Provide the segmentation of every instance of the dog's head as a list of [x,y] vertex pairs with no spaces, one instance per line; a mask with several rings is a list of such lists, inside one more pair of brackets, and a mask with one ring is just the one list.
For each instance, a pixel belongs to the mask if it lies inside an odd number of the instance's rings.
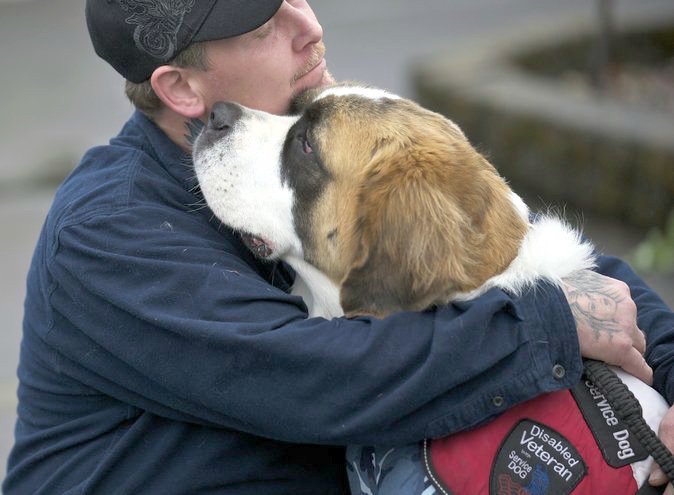
[[342,84],[331,88],[310,91],[296,102],[296,116],[275,116],[229,103],[215,105],[208,124],[194,145],[194,163],[203,194],[216,216],[235,229],[259,256],[273,258],[302,257],[328,275],[341,289],[341,303],[346,314],[371,314],[380,316],[398,310],[416,310],[451,299],[453,295],[475,289],[492,276],[504,270],[515,257],[527,227],[526,208],[484,157],[474,150],[456,124],[407,100],[378,89]]

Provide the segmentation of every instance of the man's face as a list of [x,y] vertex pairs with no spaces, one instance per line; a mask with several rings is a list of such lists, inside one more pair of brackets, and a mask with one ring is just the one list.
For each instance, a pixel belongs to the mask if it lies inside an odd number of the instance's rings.
[[323,56],[325,51],[322,41],[322,29],[306,0],[285,0],[274,16],[264,25],[253,31],[237,37],[209,42],[206,49],[210,67],[207,72],[198,73],[194,76],[201,78],[201,85],[207,108],[211,108],[216,101],[233,101],[249,107],[277,114],[285,113],[293,97],[303,90],[331,83],[333,79],[327,71]]

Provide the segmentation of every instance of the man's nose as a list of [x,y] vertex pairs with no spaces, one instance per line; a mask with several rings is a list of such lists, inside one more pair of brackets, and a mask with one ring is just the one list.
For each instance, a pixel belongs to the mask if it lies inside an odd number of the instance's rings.
[[292,40],[292,47],[294,51],[299,52],[303,50],[309,45],[313,45],[321,41],[323,37],[323,30],[314,13],[306,0],[299,0],[292,3],[284,2],[279,9],[277,14],[292,27],[293,31]]
[[216,102],[212,108],[208,123],[208,127],[210,130],[221,131],[228,131],[232,129],[237,120],[239,120],[243,114],[241,106],[232,102]]

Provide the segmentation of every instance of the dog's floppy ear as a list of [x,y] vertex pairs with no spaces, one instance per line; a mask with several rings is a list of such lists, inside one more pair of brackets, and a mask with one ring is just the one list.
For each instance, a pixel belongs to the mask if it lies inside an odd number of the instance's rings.
[[[515,256],[524,230],[524,225],[508,198],[509,189],[488,162],[469,146],[444,151],[419,143],[414,149],[399,153],[378,153],[364,170],[358,193],[355,220],[346,238],[345,248],[351,259],[350,267],[342,282],[340,298],[345,314],[382,316],[398,310],[420,310],[437,303],[446,302],[457,293],[475,289],[496,273],[506,267]],[[490,237],[505,237],[496,243]]]

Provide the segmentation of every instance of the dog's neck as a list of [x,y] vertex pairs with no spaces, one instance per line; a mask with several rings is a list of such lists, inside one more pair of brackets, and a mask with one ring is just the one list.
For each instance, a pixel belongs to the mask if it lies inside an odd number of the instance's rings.
[[[477,297],[495,286],[514,294],[518,294],[544,280],[554,285],[560,285],[562,280],[576,271],[594,268],[595,258],[592,244],[582,240],[580,234],[559,218],[551,217],[540,217],[533,222],[523,240],[517,255],[505,271],[491,278],[478,288],[472,291],[455,295],[454,300],[467,300]],[[307,305],[310,317],[319,316],[330,319],[344,315],[340,304],[339,289],[325,274],[301,258],[288,256],[284,260],[293,267],[297,274],[292,293],[301,296]]]
[[455,295],[454,300],[467,300],[475,298],[493,287],[497,287],[516,295],[544,280],[552,285],[560,286],[563,279],[578,271],[591,269],[595,267],[596,258],[593,245],[588,241],[583,240],[580,233],[559,218],[550,216],[540,216],[531,223],[515,258],[504,272],[489,279],[480,287],[472,291]]
[[292,289],[292,294],[301,296],[305,302],[308,308],[310,317],[320,316],[329,319],[344,315],[340,302],[339,288],[321,271],[300,257],[288,256],[283,259],[295,270],[296,274],[295,282]]

